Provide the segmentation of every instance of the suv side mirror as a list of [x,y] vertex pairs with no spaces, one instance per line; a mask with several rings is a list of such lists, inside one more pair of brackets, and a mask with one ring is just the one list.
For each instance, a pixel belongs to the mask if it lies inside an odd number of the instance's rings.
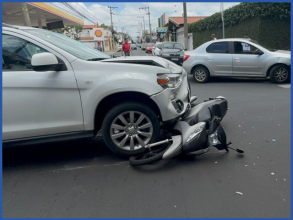
[[60,69],[62,69],[63,64],[59,64],[58,61],[57,57],[51,53],[45,52],[44,53],[40,53],[32,55],[31,64],[34,71],[57,71]]

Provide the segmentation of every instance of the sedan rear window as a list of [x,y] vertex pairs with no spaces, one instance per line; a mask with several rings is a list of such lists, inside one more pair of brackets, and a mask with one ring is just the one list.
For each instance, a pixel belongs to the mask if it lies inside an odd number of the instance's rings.
[[229,43],[227,42],[216,42],[211,44],[206,48],[206,52],[209,53],[229,53]]

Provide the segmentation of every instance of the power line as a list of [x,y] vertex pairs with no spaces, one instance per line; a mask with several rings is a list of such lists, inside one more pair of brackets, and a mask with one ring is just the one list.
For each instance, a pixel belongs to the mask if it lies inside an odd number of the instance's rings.
[[85,8],[79,3],[77,3],[81,8],[94,18],[99,21],[103,22],[104,24],[104,22],[93,15],[89,12],[87,8]]
[[64,5],[72,10],[81,16],[85,19],[93,23],[93,24],[97,24],[97,23],[84,15],[77,10],[68,3],[64,2],[61,3],[64,4]]

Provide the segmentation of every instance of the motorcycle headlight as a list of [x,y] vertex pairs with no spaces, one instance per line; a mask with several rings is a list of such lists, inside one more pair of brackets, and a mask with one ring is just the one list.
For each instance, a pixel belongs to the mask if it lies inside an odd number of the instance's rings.
[[189,136],[187,140],[187,143],[191,142],[193,140],[198,137],[201,132],[205,129],[206,124],[205,122],[201,122],[196,125],[198,125],[194,131],[195,132],[192,132]]
[[222,143],[218,140],[218,136],[217,129],[213,134],[209,135],[209,141],[211,145],[215,146],[219,144],[220,144]]
[[170,56],[170,54],[166,53],[162,53],[162,56]]
[[182,75],[180,74],[157,74],[157,80],[158,84],[162,86],[164,88],[176,88],[181,84],[182,80]]

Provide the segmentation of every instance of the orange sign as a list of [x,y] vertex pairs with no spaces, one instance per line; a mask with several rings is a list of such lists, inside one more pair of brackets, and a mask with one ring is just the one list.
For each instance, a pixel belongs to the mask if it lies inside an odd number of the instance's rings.
[[95,32],[95,36],[98,37],[102,37],[103,34],[101,30],[96,30]]

